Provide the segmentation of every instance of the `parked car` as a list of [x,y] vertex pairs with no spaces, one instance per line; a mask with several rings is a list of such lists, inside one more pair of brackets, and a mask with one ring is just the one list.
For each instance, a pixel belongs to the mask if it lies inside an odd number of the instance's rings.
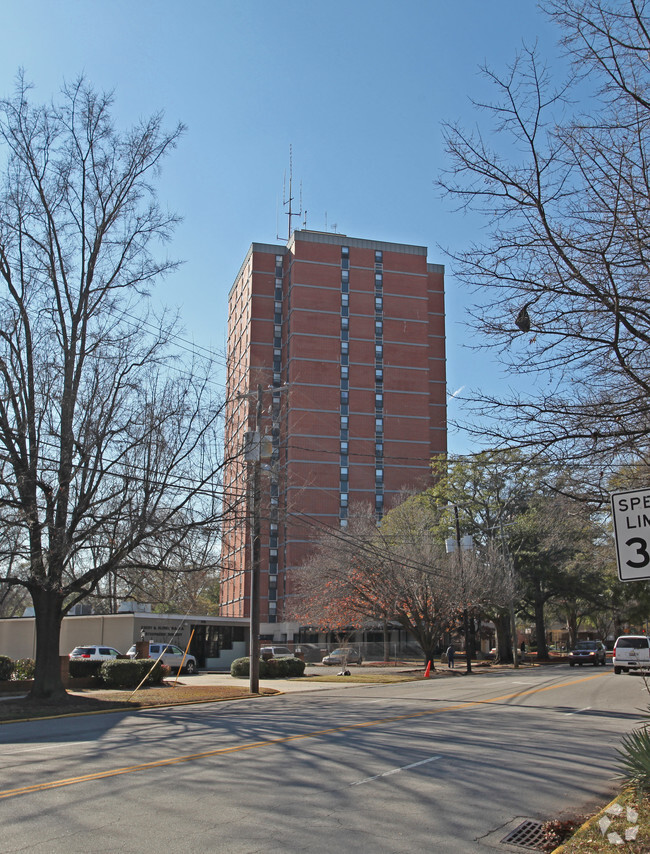
[[626,635],[618,637],[614,646],[613,657],[614,673],[618,674],[632,670],[646,670],[650,669],[650,639],[644,635]]
[[362,655],[353,648],[339,648],[334,650],[322,659],[322,663],[326,665],[334,665],[343,666],[343,664],[356,664],[361,665],[363,660]]
[[575,646],[569,653],[568,657],[570,666],[573,667],[576,665],[591,664],[595,666],[606,664],[606,647],[602,642],[594,640],[584,640],[576,642]]
[[122,654],[117,650],[111,647],[95,645],[76,646],[69,654],[69,659],[83,659],[97,661],[111,660],[116,658]]
[[278,659],[295,658],[294,654],[287,646],[263,646],[260,650],[260,657],[265,660],[268,660],[272,658]]
[[304,656],[305,662],[316,663],[320,663],[327,651],[316,644],[301,644],[295,647],[295,654],[299,656]]
[[[183,670],[188,674],[193,674],[197,672],[198,668],[196,659],[192,654],[187,654],[183,660],[184,654],[183,650],[176,646],[171,644],[164,644],[149,642],[149,657],[155,659],[160,658],[162,663],[169,666],[173,669],[178,669],[183,662]],[[136,645],[134,644],[127,652],[129,658],[136,658]]]

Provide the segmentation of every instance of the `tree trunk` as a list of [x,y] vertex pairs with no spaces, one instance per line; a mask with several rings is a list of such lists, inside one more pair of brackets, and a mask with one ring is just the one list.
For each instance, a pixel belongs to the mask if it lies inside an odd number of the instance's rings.
[[31,591],[35,612],[36,638],[36,666],[30,698],[40,700],[56,700],[66,697],[66,692],[61,679],[59,652],[63,600],[57,592],[37,588]]
[[544,611],[544,598],[540,595],[536,595],[534,604],[535,610],[535,625],[536,633],[537,659],[545,661],[549,659],[546,641]]
[[567,617],[567,628],[569,636],[569,648],[573,650],[577,641],[578,633],[578,619],[575,610],[571,609]]
[[510,624],[510,616],[508,612],[496,614],[493,619],[496,628],[497,638],[497,659],[502,662],[508,662],[513,660]]
[[386,664],[390,661],[390,638],[388,622],[384,620],[383,627],[383,659]]

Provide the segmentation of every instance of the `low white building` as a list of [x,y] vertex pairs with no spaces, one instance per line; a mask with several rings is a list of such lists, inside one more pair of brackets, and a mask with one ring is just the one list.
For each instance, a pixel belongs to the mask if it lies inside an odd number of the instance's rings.
[[[210,670],[228,670],[233,660],[248,654],[249,621],[245,618],[173,615],[141,611],[104,615],[78,615],[65,617],[62,622],[59,653],[65,657],[76,645],[109,645],[124,654],[135,641],[146,640],[173,643],[183,649],[189,644],[189,652],[194,655],[200,668]],[[0,653],[14,659],[35,657],[36,645],[35,619],[31,616],[0,619]]]

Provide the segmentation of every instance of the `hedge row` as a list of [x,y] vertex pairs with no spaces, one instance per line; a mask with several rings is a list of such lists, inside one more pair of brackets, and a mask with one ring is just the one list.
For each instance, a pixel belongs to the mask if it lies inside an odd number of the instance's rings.
[[[136,688],[148,673],[147,684],[160,684],[165,677],[169,675],[172,669],[158,661],[149,675],[153,663],[151,659],[132,660],[122,659],[103,661],[96,661],[85,659],[70,659],[68,667],[71,678],[80,678],[95,677],[98,681],[111,688]],[[28,680],[33,678],[35,666],[33,659],[19,659],[15,661],[8,656],[0,655],[0,681],[19,680]]]
[[85,659],[71,659],[69,663],[69,673],[72,678],[94,677],[107,686],[113,688],[136,688],[148,673],[147,684],[160,684],[164,678],[170,674],[172,669],[158,661],[152,669],[153,663],[151,659],[115,659],[104,661],[96,661]]
[[[260,678],[276,678],[299,677],[304,675],[305,662],[297,658],[288,658],[284,659],[272,659],[266,660],[260,659],[259,664],[259,674]],[[231,662],[231,673],[232,677],[245,678],[250,676],[250,660],[247,656]]]
[[19,680],[27,680],[32,679],[34,674],[35,664],[33,659],[19,659],[14,661],[9,656],[0,655],[0,681]]

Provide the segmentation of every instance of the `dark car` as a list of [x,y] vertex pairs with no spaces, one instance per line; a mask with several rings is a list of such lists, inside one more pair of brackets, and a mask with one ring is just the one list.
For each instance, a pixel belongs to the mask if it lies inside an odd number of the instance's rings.
[[352,648],[339,648],[334,650],[322,659],[322,663],[326,665],[335,665],[342,666],[345,664],[356,664],[361,665],[363,660],[361,654]]
[[595,666],[606,664],[606,648],[602,642],[593,640],[577,641],[575,646],[569,653],[569,663],[571,667],[576,665],[591,664]]

